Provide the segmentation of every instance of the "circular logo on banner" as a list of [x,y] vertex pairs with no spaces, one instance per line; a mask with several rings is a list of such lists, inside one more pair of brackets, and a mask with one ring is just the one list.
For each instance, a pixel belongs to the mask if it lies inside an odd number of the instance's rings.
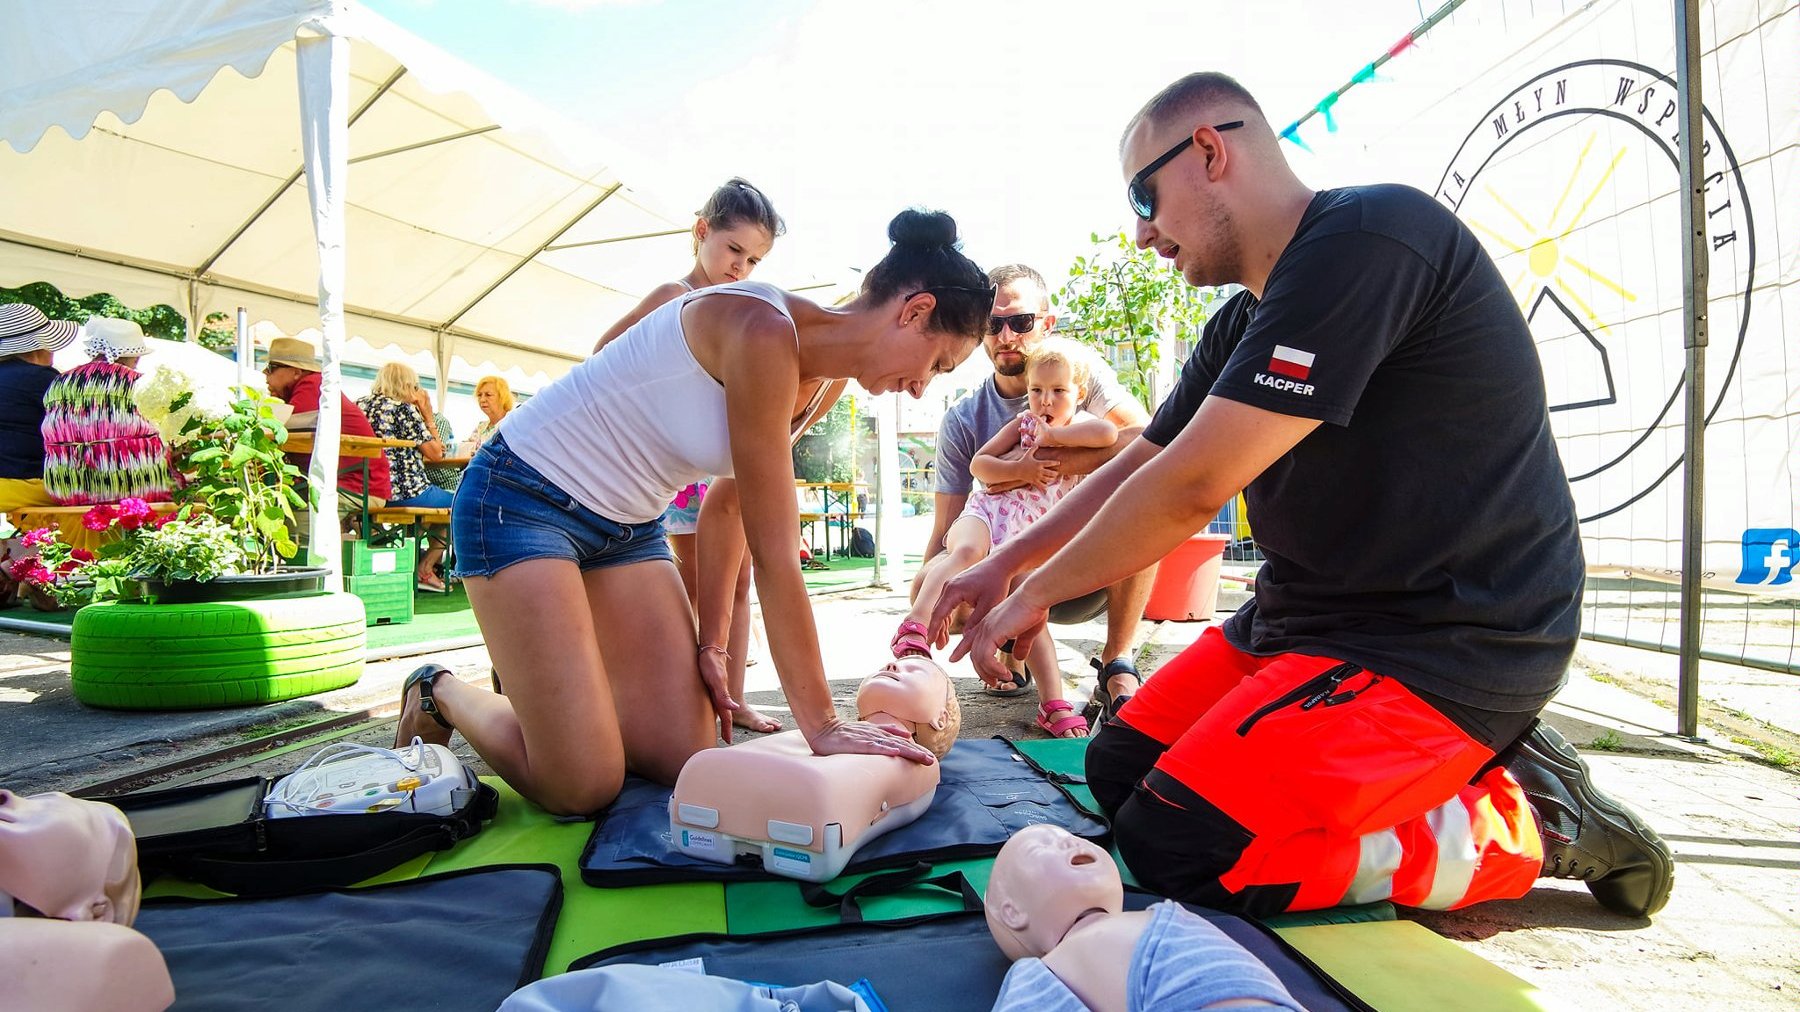
[[[1680,111],[1674,79],[1643,65],[1613,60],[1575,62],[1540,73],[1502,98],[1466,136],[1433,194],[1473,230],[1493,256],[1529,324],[1543,365],[1552,423],[1582,522],[1611,516],[1650,494],[1679,468],[1683,454],[1684,316],[1683,234],[1677,145]],[[1755,257],[1750,208],[1735,155],[1710,113],[1703,113],[1704,234],[1710,250],[1707,419],[1716,411],[1738,362],[1747,329]],[[1733,314],[1713,299],[1737,304]]]

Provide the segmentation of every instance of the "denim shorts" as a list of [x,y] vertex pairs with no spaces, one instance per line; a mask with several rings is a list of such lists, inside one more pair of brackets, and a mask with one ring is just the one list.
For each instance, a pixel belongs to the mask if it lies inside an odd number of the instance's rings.
[[657,560],[674,561],[660,518],[636,524],[618,522],[591,511],[511,451],[498,434],[483,444],[467,467],[452,508],[451,531],[458,577],[486,577],[524,561],[549,558],[570,560],[583,571]]

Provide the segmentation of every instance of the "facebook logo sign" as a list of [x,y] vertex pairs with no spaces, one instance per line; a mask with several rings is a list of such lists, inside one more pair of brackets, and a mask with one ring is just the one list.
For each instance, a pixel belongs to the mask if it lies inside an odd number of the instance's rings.
[[1800,562],[1800,530],[1776,528],[1751,528],[1744,532],[1742,542],[1742,567],[1736,582],[1740,584],[1763,585],[1784,585],[1793,581],[1793,571]]

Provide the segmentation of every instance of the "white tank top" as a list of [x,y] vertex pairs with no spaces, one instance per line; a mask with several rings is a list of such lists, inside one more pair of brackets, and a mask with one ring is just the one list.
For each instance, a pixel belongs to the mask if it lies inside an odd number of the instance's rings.
[[[741,282],[691,291],[655,309],[596,354],[511,412],[498,427],[509,448],[591,511],[623,523],[644,523],[659,517],[677,492],[691,483],[733,473],[724,389],[695,359],[681,326],[681,310],[692,300],[722,293],[767,302],[793,324],[782,290],[761,282]],[[823,383],[801,418],[811,414],[829,384]]]

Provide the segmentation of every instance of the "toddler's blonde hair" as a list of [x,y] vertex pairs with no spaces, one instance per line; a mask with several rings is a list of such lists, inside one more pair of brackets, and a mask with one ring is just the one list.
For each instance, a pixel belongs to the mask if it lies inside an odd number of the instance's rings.
[[1053,334],[1046,337],[1026,355],[1026,371],[1028,377],[1032,370],[1044,365],[1063,364],[1069,368],[1072,380],[1078,391],[1077,401],[1084,400],[1092,391],[1092,382],[1101,361],[1097,353],[1090,347],[1072,339]]

